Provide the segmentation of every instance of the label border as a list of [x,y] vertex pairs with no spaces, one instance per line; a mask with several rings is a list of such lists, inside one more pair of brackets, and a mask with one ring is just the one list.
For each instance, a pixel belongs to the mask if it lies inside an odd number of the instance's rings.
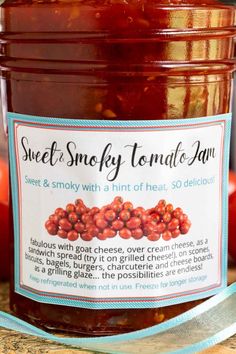
[[[229,147],[231,127],[231,114],[225,114],[200,118],[168,120],[136,121],[121,121],[81,120],[33,116],[14,113],[8,113],[9,145],[9,152],[11,172],[12,197],[14,221],[14,234],[15,246],[14,250],[15,264],[15,291],[19,294],[36,301],[43,303],[94,309],[147,308],[161,307],[200,299],[211,296],[219,292],[227,286],[227,229],[228,199],[223,196],[228,196],[228,173]],[[193,294],[194,290],[166,296],[151,297],[147,303],[147,298],[126,298],[122,300],[115,298],[105,299],[70,296],[54,295],[53,294],[35,290],[21,284],[20,279],[20,218],[21,207],[19,208],[19,191],[17,175],[17,146],[15,143],[15,128],[20,124],[35,127],[39,126],[47,129],[53,126],[61,125],[63,129],[68,130],[76,128],[78,130],[89,130],[96,129],[109,131],[115,128],[120,132],[122,130],[128,131],[132,130],[172,130],[179,127],[183,129],[192,128],[195,124],[195,128],[212,125],[221,124],[223,129],[222,136],[222,140],[223,147],[221,152],[223,156],[221,167],[221,176],[222,180],[221,191],[221,211],[223,223],[221,223],[221,258],[219,264],[221,263],[221,281],[217,284],[202,288],[201,290]]]

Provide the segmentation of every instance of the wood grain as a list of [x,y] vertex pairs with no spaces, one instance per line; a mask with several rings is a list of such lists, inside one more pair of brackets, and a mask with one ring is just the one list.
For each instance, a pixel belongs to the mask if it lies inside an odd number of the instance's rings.
[[[95,353],[89,350],[79,349],[75,348],[53,343],[49,341],[43,340],[26,335],[24,335],[11,331],[0,328],[0,354],[90,354]],[[231,354],[236,353],[236,335],[226,341],[219,344],[202,352],[202,354]],[[8,283],[0,283],[0,310],[10,312],[9,307],[9,302],[8,295],[9,287]],[[232,282],[236,281],[236,269],[232,267],[229,271],[229,280],[232,284]]]

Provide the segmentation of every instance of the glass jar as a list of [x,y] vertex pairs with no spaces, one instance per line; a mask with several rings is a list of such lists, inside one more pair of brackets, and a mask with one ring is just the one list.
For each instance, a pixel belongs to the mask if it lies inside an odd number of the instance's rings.
[[[233,54],[233,38],[235,34],[235,8],[216,0],[206,0],[203,5],[199,0],[174,1],[164,0],[140,1],[132,0],[70,1],[64,0],[52,1],[6,0],[1,7],[1,82],[4,118],[7,122],[7,112],[35,117],[51,117],[72,120],[127,122],[136,121],[153,121],[157,124],[163,120],[174,121],[227,114],[231,111],[232,73],[234,69]],[[16,315],[37,325],[50,329],[95,335],[119,333],[144,328],[161,322],[194,306],[195,302],[188,299],[171,302],[167,305],[133,306],[100,308],[63,304],[54,300],[34,299],[28,293],[23,295],[16,286],[17,266],[12,276],[11,289],[11,307]],[[43,220],[41,206],[36,217]],[[209,292],[192,299],[195,300],[208,296]],[[15,243],[15,263],[18,250]],[[97,143],[95,139],[88,142]],[[29,158],[26,152],[25,159]]]

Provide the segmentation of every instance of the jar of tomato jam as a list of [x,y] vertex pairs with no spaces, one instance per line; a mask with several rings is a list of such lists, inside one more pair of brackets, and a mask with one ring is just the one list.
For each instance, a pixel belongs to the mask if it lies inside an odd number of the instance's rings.
[[231,114],[231,87],[234,67],[233,54],[233,40],[235,33],[235,7],[219,0],[172,0],[86,0],[82,1],[52,0],[6,0],[1,7],[1,93],[9,143],[13,219],[12,224],[14,250],[11,289],[11,307],[16,315],[44,328],[95,335],[120,333],[143,328],[157,324],[193,306],[195,301],[211,296],[226,286],[227,255],[227,179]]

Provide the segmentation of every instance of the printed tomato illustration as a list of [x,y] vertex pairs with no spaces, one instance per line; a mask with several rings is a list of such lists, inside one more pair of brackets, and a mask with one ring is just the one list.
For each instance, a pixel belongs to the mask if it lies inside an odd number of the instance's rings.
[[145,237],[151,241],[157,241],[160,239],[167,241],[188,233],[191,227],[191,222],[188,217],[180,207],[174,208],[172,204],[168,203],[162,199],[152,208],[146,210],[140,206],[135,208],[132,202],[128,201],[124,201],[122,197],[117,195],[111,203],[100,208],[96,207],[88,208],[82,199],[76,199],[75,203],[71,203],[67,204],[65,209],[59,207],[55,210],[54,214],[50,215],[48,219],[45,223],[45,227],[49,235],[59,237],[71,241],[75,241],[80,238],[85,241],[91,241],[94,237],[102,241],[118,236],[124,239],[132,239],[139,240]]

